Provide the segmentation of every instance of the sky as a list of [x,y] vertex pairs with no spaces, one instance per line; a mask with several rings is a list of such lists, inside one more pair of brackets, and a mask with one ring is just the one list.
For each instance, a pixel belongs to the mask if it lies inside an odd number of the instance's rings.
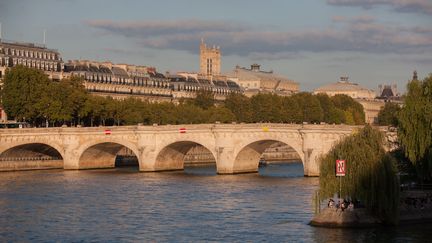
[[230,72],[236,65],[247,67],[254,63],[260,64],[263,70],[271,70],[299,83],[301,91],[311,91],[323,85],[338,81],[340,76],[348,76],[350,81],[376,91],[378,84],[397,84],[399,91],[404,92],[407,82],[412,76],[413,71],[417,70],[420,79],[432,72],[432,0],[243,0],[121,0],[0,0],[0,21],[2,28],[2,39],[23,42],[43,43],[43,31],[46,30],[46,45],[50,48],[59,50],[64,61],[81,59],[150,66],[155,66],[161,73],[182,71],[199,72],[199,43],[203,37],[208,45],[220,46],[222,54],[222,72]]

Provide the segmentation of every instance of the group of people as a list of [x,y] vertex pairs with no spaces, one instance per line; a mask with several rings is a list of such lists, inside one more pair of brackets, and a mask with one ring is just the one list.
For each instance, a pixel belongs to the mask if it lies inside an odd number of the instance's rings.
[[432,208],[432,193],[427,193],[425,194],[420,196],[414,197],[405,197],[400,199],[401,201],[401,206],[406,209],[419,209],[421,210],[428,209]]
[[331,198],[330,197],[328,204],[328,208],[336,208],[336,211],[340,209],[341,209],[342,212],[347,209],[347,210],[352,211],[354,208],[354,202],[350,200],[344,199],[339,199],[339,200],[335,205],[335,201]]

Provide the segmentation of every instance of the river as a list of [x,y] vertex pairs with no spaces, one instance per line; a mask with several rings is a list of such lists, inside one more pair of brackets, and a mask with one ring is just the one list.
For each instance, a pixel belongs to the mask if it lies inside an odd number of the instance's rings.
[[0,173],[0,242],[141,242],[145,241],[168,242],[255,242],[259,241],[278,242],[423,242],[431,237],[430,232],[431,225],[426,224],[398,227],[383,227],[371,229],[328,229],[311,227],[307,224],[313,216],[312,196],[318,185],[318,178],[303,177],[303,168],[299,162],[281,165],[271,165],[261,168],[259,174],[223,175],[216,175],[214,167],[196,168],[188,168],[184,171],[157,173],[138,173],[135,168],[121,168],[101,170],[68,171],[58,170],[12,172]]

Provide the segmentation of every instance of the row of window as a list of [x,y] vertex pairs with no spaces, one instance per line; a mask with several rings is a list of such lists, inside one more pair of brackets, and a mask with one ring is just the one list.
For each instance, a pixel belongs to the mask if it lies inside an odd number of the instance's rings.
[[28,67],[35,68],[46,71],[61,71],[62,67],[60,63],[54,62],[48,62],[36,60],[32,60],[19,58],[0,58],[0,66],[12,67],[18,65],[23,65]]
[[[59,54],[53,52],[35,51],[25,50],[21,49],[5,48],[4,49],[4,54],[7,55],[23,57],[36,58],[40,59],[55,60],[60,60]],[[3,51],[0,51],[0,53],[3,53]]]
[[[217,94],[228,94],[233,92],[237,92],[236,90],[232,90],[227,88],[207,87],[194,86],[188,85],[177,85],[175,86],[171,84],[149,81],[151,82],[147,82],[144,84],[138,86],[146,87],[150,87],[167,89],[179,91],[186,91],[195,92],[201,90],[211,91]],[[93,90],[96,91],[108,91],[106,90],[108,89],[99,87],[96,90],[96,86],[93,86]],[[122,83],[116,82],[104,82],[107,84],[122,85]],[[117,88],[111,88],[114,92]],[[129,85],[132,86],[136,86],[134,85]]]

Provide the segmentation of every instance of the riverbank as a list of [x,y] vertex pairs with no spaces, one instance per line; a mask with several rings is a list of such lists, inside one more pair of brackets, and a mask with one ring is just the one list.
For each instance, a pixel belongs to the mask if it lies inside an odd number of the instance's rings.
[[[369,213],[365,208],[356,208],[351,210],[347,209],[343,211],[338,208],[324,208],[311,220],[310,225],[314,226],[325,227],[351,228],[352,227],[356,228],[373,227],[384,224],[383,222]],[[405,191],[401,192],[399,208],[399,225],[415,223],[427,223],[432,222],[432,191],[428,190],[427,191],[421,190],[413,190],[409,191]]]
[[377,226],[383,223],[378,219],[369,214],[365,208],[361,208],[350,210],[347,209],[343,211],[337,208],[324,208],[321,212],[314,217],[310,223],[310,225],[314,226],[327,227],[360,227],[358,228]]

